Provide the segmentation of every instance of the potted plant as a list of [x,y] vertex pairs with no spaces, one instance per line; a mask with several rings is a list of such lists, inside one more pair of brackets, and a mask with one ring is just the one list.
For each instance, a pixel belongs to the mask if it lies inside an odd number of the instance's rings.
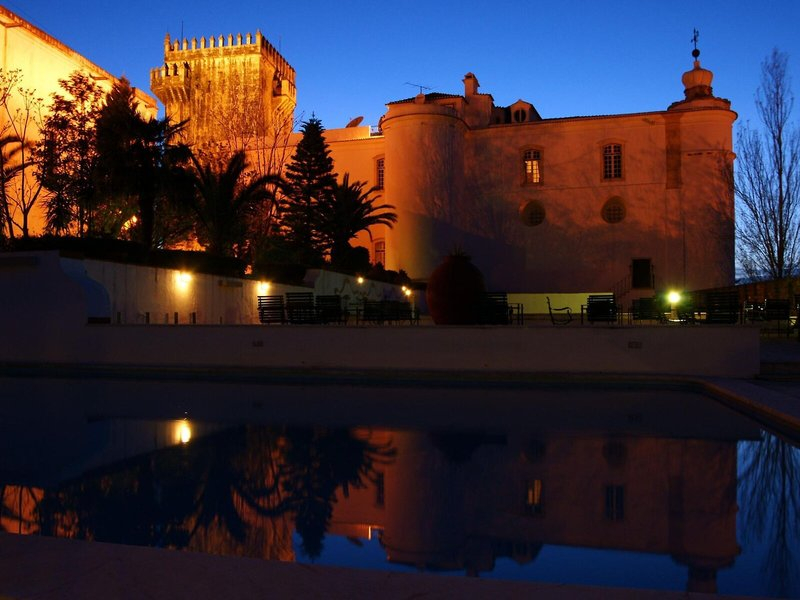
[[427,283],[426,300],[432,318],[435,324],[457,325],[474,324],[478,323],[478,313],[481,300],[485,290],[484,278],[480,270],[472,263],[469,255],[457,248],[447,256],[444,260],[432,273]]

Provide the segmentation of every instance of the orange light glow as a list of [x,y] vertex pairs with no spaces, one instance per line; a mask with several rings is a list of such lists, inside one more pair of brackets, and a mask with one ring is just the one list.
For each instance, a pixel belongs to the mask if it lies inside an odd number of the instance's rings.
[[359,285],[363,285],[364,281],[364,278],[360,276],[357,278],[357,282]]
[[174,443],[186,444],[191,440],[192,434],[191,426],[187,418],[179,421],[174,422],[173,431],[173,439]]
[[270,285],[272,285],[268,282],[259,282],[257,286],[257,293],[259,296],[263,296],[268,294],[270,289]]
[[178,290],[182,292],[188,290],[192,280],[192,274],[185,272],[180,272],[175,275],[175,285]]

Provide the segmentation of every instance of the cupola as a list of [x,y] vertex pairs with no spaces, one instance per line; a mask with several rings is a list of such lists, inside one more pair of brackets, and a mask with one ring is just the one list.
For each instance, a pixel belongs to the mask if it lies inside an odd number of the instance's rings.
[[682,81],[685,89],[685,96],[686,100],[690,100],[713,97],[711,84],[713,79],[713,73],[710,71],[701,67],[699,59],[700,52],[697,46],[697,33],[695,29],[695,35],[693,39],[695,46],[692,55],[694,59],[693,69],[684,73],[682,77]]

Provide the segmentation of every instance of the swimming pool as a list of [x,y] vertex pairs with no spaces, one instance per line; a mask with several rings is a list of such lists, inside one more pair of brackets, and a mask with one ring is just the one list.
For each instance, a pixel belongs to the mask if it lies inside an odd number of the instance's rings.
[[287,382],[283,384],[154,380],[4,379],[0,471],[4,492],[4,530],[322,564],[608,586],[782,596],[798,595],[798,487],[800,456],[795,441],[782,438],[688,386],[612,380],[602,385],[552,381],[531,385],[443,385],[417,381],[397,386]]

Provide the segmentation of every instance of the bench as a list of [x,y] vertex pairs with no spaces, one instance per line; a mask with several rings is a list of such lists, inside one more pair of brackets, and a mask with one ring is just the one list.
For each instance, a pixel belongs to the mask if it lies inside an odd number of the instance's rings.
[[741,312],[738,292],[734,291],[728,292],[708,292],[706,299],[706,317],[704,322],[708,324],[730,324],[737,323],[741,318]]
[[633,321],[654,321],[663,322],[665,319],[663,306],[657,297],[643,297],[632,300],[631,317]]
[[347,311],[342,308],[342,298],[338,295],[318,295],[315,299],[316,319],[321,323],[326,324],[331,323],[346,324],[348,316]]
[[586,310],[587,319],[589,323],[602,322],[614,323],[618,321],[618,308],[613,294],[599,294],[587,296]]
[[507,325],[513,323],[515,311],[517,314],[517,321],[519,321],[521,314],[521,310],[517,307],[508,304],[507,293],[503,292],[485,292],[479,301],[477,315],[479,324],[500,325]]
[[318,322],[313,292],[286,292],[286,313],[288,322],[292,324],[312,324]]
[[280,323],[286,323],[286,317],[284,308],[284,300],[283,296],[258,296],[258,308],[259,320],[261,324]]
[[[777,321],[777,331],[780,332],[782,328],[780,324],[785,323],[787,336],[789,335],[791,327],[791,312],[790,301],[787,299],[780,299],[766,298],[763,305],[762,317],[765,322]],[[771,328],[765,328],[765,331],[771,331]]]

